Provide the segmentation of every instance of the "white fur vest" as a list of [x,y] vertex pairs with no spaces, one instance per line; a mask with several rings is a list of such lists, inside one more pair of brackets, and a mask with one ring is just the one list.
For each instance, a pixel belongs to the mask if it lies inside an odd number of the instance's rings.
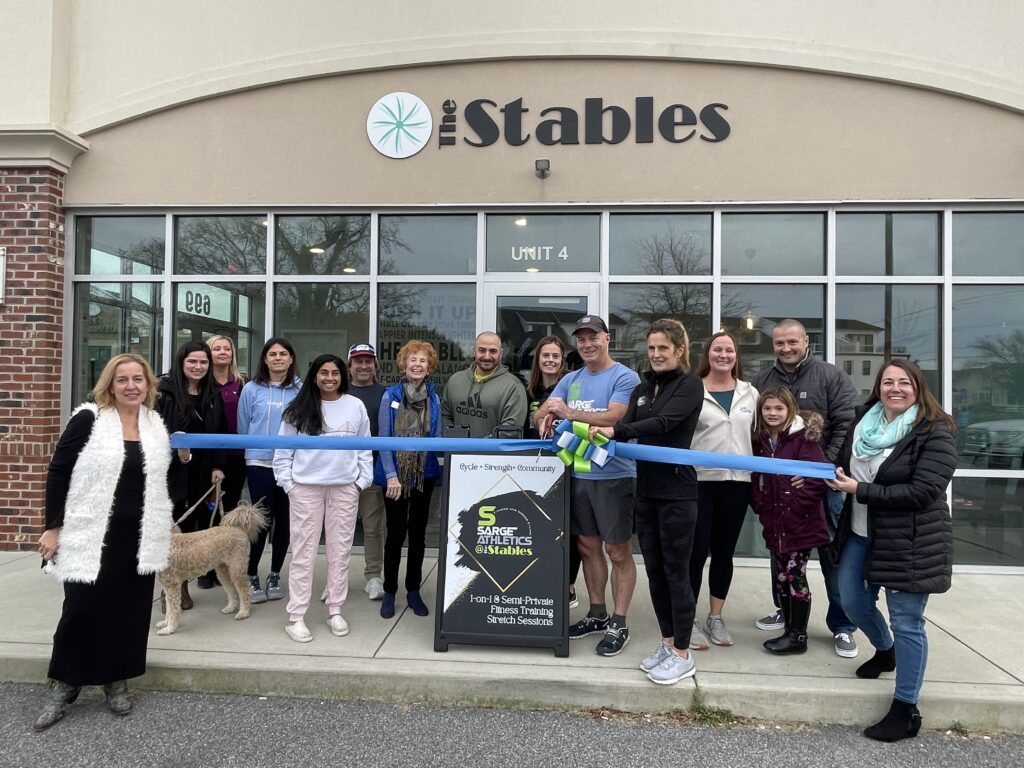
[[[76,409],[73,415],[84,409],[91,410],[96,416],[89,438],[78,457],[71,476],[56,558],[47,567],[47,571],[63,582],[93,583],[99,572],[102,549],[125,456],[122,429],[118,413],[113,409],[98,409],[96,405],[87,403]],[[167,475],[171,454],[168,436],[163,422],[158,414],[142,406],[139,411],[138,423],[145,479],[141,529],[137,557],[137,573],[142,574],[157,573],[167,567],[172,525],[172,506],[167,489]]]

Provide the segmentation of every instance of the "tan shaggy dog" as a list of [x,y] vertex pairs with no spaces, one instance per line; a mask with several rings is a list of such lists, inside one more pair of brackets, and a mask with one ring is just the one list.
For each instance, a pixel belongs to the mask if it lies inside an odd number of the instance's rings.
[[250,592],[247,571],[250,546],[268,523],[261,509],[255,506],[241,505],[223,517],[219,525],[206,530],[185,534],[175,531],[172,535],[168,568],[157,575],[166,595],[166,617],[157,623],[158,635],[167,635],[175,632],[179,626],[181,614],[181,584],[214,569],[228,597],[228,604],[221,611],[226,614],[236,612],[234,618],[239,621],[250,616]]

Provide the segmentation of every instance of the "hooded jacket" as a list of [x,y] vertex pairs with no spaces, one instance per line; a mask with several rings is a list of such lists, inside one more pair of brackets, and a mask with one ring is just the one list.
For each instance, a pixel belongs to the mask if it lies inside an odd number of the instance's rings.
[[[752,505],[763,526],[763,538],[768,549],[774,553],[787,553],[829,545],[829,536],[823,502],[827,487],[822,479],[804,478],[802,488],[792,486],[792,476],[752,472]],[[755,434],[754,455],[764,457],[819,462],[826,460],[819,442],[822,435],[822,416],[812,412],[798,415],[788,430],[780,435],[773,451],[767,434],[761,433]]]
[[[702,386],[702,406],[691,445],[692,449],[748,456],[752,456],[752,445],[751,432],[757,408],[758,391],[747,381],[737,380],[730,409],[728,414],[706,389]],[[739,470],[697,467],[697,481],[734,481],[749,482],[751,473]]]
[[526,393],[522,382],[504,366],[499,364],[495,373],[480,383],[474,379],[475,363],[468,368],[452,375],[446,384],[441,404],[442,423],[446,426],[459,425],[469,425],[469,437],[478,438],[490,437],[494,429],[499,426],[522,428],[528,412]]
[[823,416],[824,424],[821,445],[827,461],[835,465],[857,403],[857,393],[851,379],[835,366],[814,357],[809,351],[792,373],[786,371],[778,361],[770,368],[759,373],[752,382],[760,394],[775,386],[787,387],[793,394],[801,411],[815,411]]
[[[285,409],[297,395],[302,383],[296,376],[290,383],[261,383],[254,381],[247,382],[243,388],[238,404],[237,419],[237,434],[248,435],[274,436],[279,433],[282,415]],[[246,449],[245,458],[247,463],[259,462],[269,468],[274,458],[274,449]],[[370,419],[374,418],[376,414],[370,414]]]
[[[920,423],[891,448],[871,483],[859,482],[855,499],[867,507],[867,519],[870,542],[863,576],[869,583],[897,590],[919,593],[940,593],[948,591],[951,585],[953,554],[953,530],[946,492],[957,465],[957,450],[954,436],[946,424],[937,424],[929,431],[928,423]],[[836,561],[851,532],[852,514],[852,497],[847,494],[832,551]],[[841,465],[849,476],[854,430],[868,408],[858,409],[857,419],[850,425],[839,459]]]

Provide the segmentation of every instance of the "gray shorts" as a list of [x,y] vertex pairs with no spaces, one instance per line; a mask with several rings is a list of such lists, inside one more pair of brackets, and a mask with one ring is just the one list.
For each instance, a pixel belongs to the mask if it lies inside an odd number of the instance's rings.
[[633,533],[633,512],[635,485],[635,478],[626,478],[599,480],[584,480],[573,478],[571,488],[571,534],[576,535],[600,537],[603,542],[610,544],[618,544],[630,541]]

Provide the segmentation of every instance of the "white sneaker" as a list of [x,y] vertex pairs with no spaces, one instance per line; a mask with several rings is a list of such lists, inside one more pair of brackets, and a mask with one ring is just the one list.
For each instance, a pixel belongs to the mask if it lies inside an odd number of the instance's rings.
[[349,634],[350,629],[348,624],[346,621],[340,614],[330,616],[327,623],[333,635],[339,637]]
[[307,643],[313,641],[313,635],[302,619],[295,622],[287,624],[285,630],[289,637],[293,640],[300,643]]
[[685,659],[679,656],[673,651],[661,662],[649,671],[647,675],[652,682],[661,685],[672,685],[683,679],[695,676],[695,663],[691,656]]
[[382,599],[385,593],[382,580],[378,577],[371,577],[364,586],[364,590],[371,601],[377,601]]
[[325,586],[322,593],[320,597],[320,601],[325,604],[328,598],[328,587]]

